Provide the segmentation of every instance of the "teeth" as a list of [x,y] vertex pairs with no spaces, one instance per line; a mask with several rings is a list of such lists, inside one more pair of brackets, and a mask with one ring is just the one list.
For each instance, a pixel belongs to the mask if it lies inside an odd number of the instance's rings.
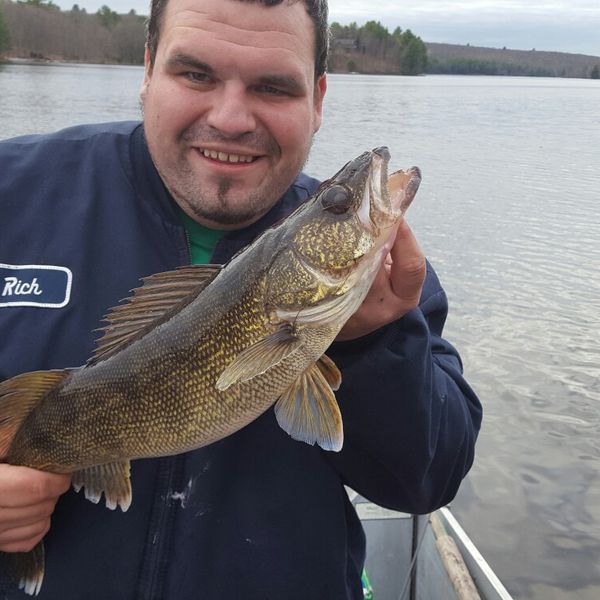
[[213,151],[215,150],[200,150],[205,157],[220,161],[220,162],[237,163],[251,163],[254,159],[252,156],[246,155],[226,154],[228,153]]

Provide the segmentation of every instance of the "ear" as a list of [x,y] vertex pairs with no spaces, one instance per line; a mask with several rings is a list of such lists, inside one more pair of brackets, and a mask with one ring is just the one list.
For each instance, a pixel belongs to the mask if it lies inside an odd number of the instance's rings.
[[142,85],[140,91],[140,97],[143,103],[145,97],[147,93],[147,89],[151,79],[152,71],[153,66],[150,57],[150,53],[148,48],[146,44],[145,48],[144,59],[144,76]]
[[318,131],[321,125],[322,117],[323,103],[327,87],[327,83],[326,74],[322,74],[315,83],[314,100],[315,121],[314,124],[314,134]]

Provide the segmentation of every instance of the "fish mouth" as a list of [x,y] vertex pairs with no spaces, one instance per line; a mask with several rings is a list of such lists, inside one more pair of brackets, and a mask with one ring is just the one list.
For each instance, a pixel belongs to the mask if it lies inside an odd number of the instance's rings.
[[361,210],[363,214],[361,221],[367,225],[365,218],[368,204],[369,208],[369,219],[375,227],[384,227],[394,224],[400,220],[413,200],[421,182],[421,170],[417,167],[412,167],[405,171],[401,169],[388,176],[388,165],[390,158],[390,153],[386,146],[373,149],[371,160],[371,168],[365,189]]
[[401,170],[396,171],[390,175],[387,181],[387,187],[391,206],[403,215],[411,204],[418,190],[422,178],[420,168],[413,166],[405,171]]
[[400,219],[412,201],[418,189],[421,179],[421,172],[416,166],[406,170],[398,170],[388,176],[388,166],[390,158],[388,147],[382,146],[371,151],[369,170],[360,205],[357,214],[364,227],[371,231],[392,225]]

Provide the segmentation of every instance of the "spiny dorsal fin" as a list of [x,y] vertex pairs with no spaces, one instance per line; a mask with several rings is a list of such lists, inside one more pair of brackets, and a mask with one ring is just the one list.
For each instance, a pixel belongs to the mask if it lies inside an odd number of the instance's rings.
[[286,324],[273,333],[263,338],[256,343],[242,351],[225,369],[217,381],[216,386],[218,390],[223,391],[232,385],[246,381],[264,373],[269,369],[278,364],[301,346],[302,342],[295,334],[291,325]]
[[104,319],[109,324],[97,330],[105,332],[99,340],[94,354],[87,364],[93,365],[112,356],[162,322],[174,311],[192,300],[214,279],[221,269],[221,265],[195,265],[153,275],[143,279],[143,285],[133,290],[133,294],[108,312]]
[[49,371],[39,371],[24,373],[0,383],[0,458],[5,456],[14,437],[25,419],[35,408],[42,398],[69,374],[70,370],[53,370]]
[[336,400],[328,381],[316,363],[303,372],[294,384],[280,398],[275,405],[275,412],[278,423],[293,439],[305,442],[312,445],[316,443],[325,450],[337,451],[341,450],[343,443],[343,430],[341,414]]
[[73,473],[72,484],[77,493],[84,487],[85,497],[93,503],[98,503],[104,491],[106,506],[113,511],[118,505],[124,513],[129,508],[132,498],[132,493],[130,479],[130,462],[126,460],[121,462],[109,463],[90,467]]

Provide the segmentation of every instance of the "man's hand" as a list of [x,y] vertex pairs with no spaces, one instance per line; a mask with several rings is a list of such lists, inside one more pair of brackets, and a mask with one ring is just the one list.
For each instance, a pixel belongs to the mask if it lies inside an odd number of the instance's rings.
[[426,261],[417,241],[405,220],[398,227],[394,243],[386,260],[377,275],[363,303],[338,334],[336,341],[342,341],[358,338],[398,319],[418,305],[426,272]]
[[11,552],[28,552],[44,537],[50,526],[50,517],[60,496],[69,489],[71,482],[71,475],[49,473],[24,467],[0,464],[0,551]]

